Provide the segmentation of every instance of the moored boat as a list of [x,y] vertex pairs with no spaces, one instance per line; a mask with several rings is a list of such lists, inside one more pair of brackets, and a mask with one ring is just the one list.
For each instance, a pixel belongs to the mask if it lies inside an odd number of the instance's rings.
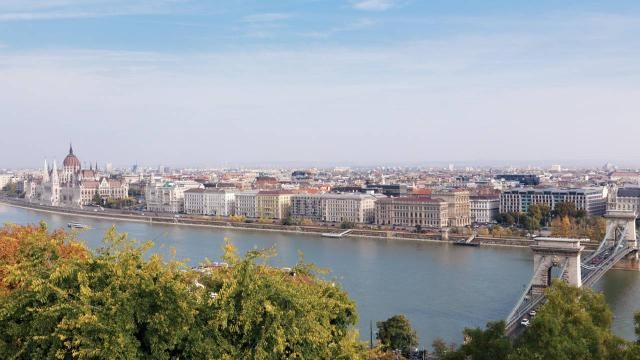
[[78,223],[69,223],[66,225],[70,228],[83,229],[90,229],[90,226],[84,224]]

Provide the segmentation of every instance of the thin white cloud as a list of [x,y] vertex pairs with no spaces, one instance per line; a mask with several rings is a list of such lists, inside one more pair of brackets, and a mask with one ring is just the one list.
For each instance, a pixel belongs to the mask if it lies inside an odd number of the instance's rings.
[[396,5],[396,0],[359,0],[352,3],[353,8],[358,10],[369,11],[381,11],[388,10]]
[[130,15],[159,14],[181,11],[188,0],[114,0],[109,1],[93,0],[45,0],[41,1],[27,0],[20,1],[12,0],[1,0],[0,5],[0,21],[29,21],[104,17]]
[[327,38],[340,33],[356,31],[364,29],[369,28],[375,25],[375,21],[366,18],[364,19],[359,19],[351,23],[345,25],[333,27],[323,31],[308,32],[301,35],[312,38],[320,39]]
[[291,18],[292,15],[287,13],[261,13],[259,14],[252,14],[244,17],[242,21],[249,23],[260,23],[280,21],[285,20]]
[[110,16],[117,15],[117,13],[113,13],[107,14],[103,13],[81,12],[24,12],[22,13],[8,13],[0,14],[0,21],[27,21],[44,20],[65,19],[84,18],[88,18],[104,16]]

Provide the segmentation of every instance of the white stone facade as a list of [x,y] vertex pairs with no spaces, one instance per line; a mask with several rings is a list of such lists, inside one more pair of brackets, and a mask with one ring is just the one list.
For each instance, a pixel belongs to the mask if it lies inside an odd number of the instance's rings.
[[163,182],[158,182],[147,185],[145,192],[145,196],[146,206],[148,211],[174,213],[179,213],[184,211],[184,195],[187,190],[197,188],[204,188],[202,184],[192,181],[167,181]]
[[198,189],[185,190],[184,197],[184,212],[188,214],[226,216],[234,215],[235,192],[223,189]]
[[259,191],[255,190],[256,191],[249,191],[239,192],[235,194],[235,214],[238,215],[244,216],[247,218],[256,218],[256,212],[257,206],[256,197]]
[[336,194],[328,193],[322,195],[322,221],[338,223],[343,221],[357,223],[373,223],[375,215],[375,205],[377,198],[369,194]]
[[500,203],[500,199],[496,197],[470,197],[470,205],[471,221],[475,223],[479,223],[483,224],[490,223],[496,220],[497,216],[499,213]]

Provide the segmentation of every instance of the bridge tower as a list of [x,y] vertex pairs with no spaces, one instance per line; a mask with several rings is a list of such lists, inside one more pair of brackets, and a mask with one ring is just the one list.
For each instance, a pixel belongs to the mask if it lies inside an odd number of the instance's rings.
[[582,285],[581,274],[581,253],[584,248],[581,244],[581,241],[590,241],[586,239],[554,238],[550,237],[538,237],[535,244],[531,246],[534,256],[534,262],[533,266],[534,270],[531,286],[531,295],[539,295],[543,294],[545,288],[551,285],[552,275],[553,268],[557,268],[561,277],[571,285],[580,287]]
[[609,210],[604,216],[607,221],[607,225],[606,242],[608,246],[613,246],[617,236],[616,231],[624,231],[623,235],[628,245],[629,245],[637,249],[636,227],[635,222],[637,218],[635,211],[631,210]]

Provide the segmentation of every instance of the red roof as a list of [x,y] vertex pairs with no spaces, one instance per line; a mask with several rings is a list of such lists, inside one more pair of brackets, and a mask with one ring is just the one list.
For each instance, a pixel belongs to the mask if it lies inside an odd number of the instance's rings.
[[73,150],[71,146],[70,145],[69,152],[69,153],[65,158],[63,162],[63,166],[68,167],[80,167],[81,165],[79,159],[73,154]]

